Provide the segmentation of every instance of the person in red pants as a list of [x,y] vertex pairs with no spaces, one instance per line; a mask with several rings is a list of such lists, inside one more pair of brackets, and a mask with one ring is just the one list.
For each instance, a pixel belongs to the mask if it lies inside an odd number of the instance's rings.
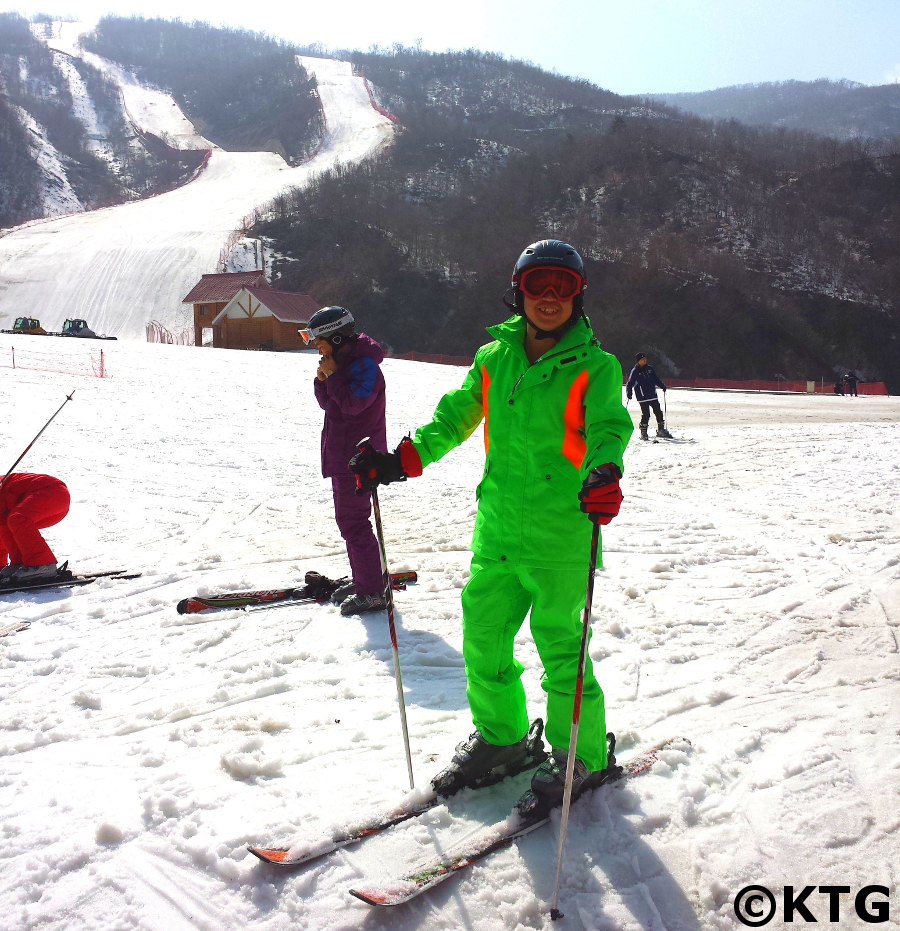
[[71,496],[65,484],[53,476],[39,474],[16,473],[8,475],[0,487],[0,565],[0,585],[50,581],[57,576],[56,558],[39,531],[57,524],[68,514]]

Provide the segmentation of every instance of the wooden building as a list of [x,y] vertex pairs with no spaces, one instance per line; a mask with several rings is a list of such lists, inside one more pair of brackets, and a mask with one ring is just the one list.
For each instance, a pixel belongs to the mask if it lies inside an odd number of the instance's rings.
[[310,317],[319,309],[319,305],[308,295],[294,292],[284,292],[270,288],[242,287],[212,321],[213,346],[232,349],[265,349],[278,351],[307,348],[297,329],[306,325]]
[[222,348],[283,350],[304,348],[304,344],[297,331],[320,306],[308,295],[272,289],[261,270],[247,272],[204,274],[182,302],[193,304],[195,344]]
[[204,274],[181,302],[193,304],[195,346],[215,345],[212,322],[242,287],[270,288],[262,270],[244,272]]

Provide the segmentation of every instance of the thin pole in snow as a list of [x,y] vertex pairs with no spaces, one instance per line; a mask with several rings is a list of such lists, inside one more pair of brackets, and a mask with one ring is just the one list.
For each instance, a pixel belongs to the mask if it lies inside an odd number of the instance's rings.
[[384,588],[384,596],[387,610],[395,676],[408,773],[411,790],[415,788],[404,697],[394,616],[394,607],[391,580],[386,555],[379,502],[377,489],[372,489],[371,494],[378,541]]
[[568,751],[564,794],[560,828],[556,874],[551,915],[553,921],[565,916],[558,909],[562,862],[572,795],[574,770],[587,651],[595,576],[600,534],[600,525],[596,521],[593,526],[583,622],[571,728]]
[[59,413],[66,404],[71,401],[74,394],[74,389],[71,394],[67,395],[66,399],[63,403],[44,425],[3,477],[0,481],[0,488],[4,483],[46,429]]

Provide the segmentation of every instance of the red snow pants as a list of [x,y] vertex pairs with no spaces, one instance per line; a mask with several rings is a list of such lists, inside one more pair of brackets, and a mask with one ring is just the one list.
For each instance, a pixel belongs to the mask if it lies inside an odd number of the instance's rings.
[[0,566],[7,562],[29,566],[56,564],[56,558],[39,531],[58,523],[68,514],[70,503],[70,494],[65,484],[57,478],[47,475],[20,473],[10,475],[0,489]]

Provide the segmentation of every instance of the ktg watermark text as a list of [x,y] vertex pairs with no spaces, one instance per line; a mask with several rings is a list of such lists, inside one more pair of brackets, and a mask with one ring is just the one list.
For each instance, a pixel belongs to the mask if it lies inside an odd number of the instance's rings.
[[[784,923],[801,922],[816,923],[820,921],[836,923],[841,921],[842,913],[851,908],[860,920],[867,923],[886,923],[890,916],[890,891],[888,887],[877,885],[864,886],[854,893],[850,886],[824,885],[809,885],[801,888],[785,885],[783,901],[783,919]],[[766,886],[752,885],[739,890],[734,899],[734,911],[737,918],[743,925],[750,927],[764,927],[778,915],[778,903],[774,894]]]

